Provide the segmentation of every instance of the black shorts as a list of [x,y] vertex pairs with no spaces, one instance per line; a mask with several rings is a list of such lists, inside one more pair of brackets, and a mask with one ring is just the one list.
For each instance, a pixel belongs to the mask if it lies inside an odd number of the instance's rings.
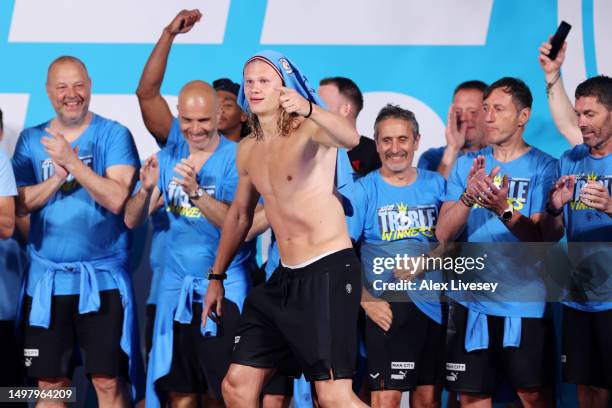
[[0,370],[0,387],[16,387],[25,385],[25,372],[23,359],[21,358],[23,347],[20,347],[16,338],[15,321],[11,320],[0,320],[0,360],[2,367]]
[[[84,361],[85,372],[89,375],[96,375],[127,378],[128,357],[120,348],[123,320],[123,308],[119,291],[115,290],[99,291],[101,304],[99,311],[85,314],[78,314],[79,295],[60,295],[52,297],[51,323],[48,329],[28,325],[32,301],[31,297],[27,296],[25,304],[24,357],[28,376],[36,378],[71,378],[75,367],[82,357]],[[75,356],[75,350],[81,353]]]
[[465,341],[468,309],[455,302],[450,302],[446,342],[445,384],[449,391],[489,394],[493,394],[501,378],[506,378],[515,389],[548,387],[554,384],[554,356],[555,352],[554,341],[554,328],[551,320],[546,318],[522,318],[521,337],[520,348],[503,348],[504,317],[488,316],[489,348],[467,352],[465,348]]
[[561,358],[563,382],[585,385],[589,385],[604,388],[612,389],[612,310],[596,312],[587,312],[564,306],[563,311],[563,329],[562,354]]
[[406,391],[413,390],[420,385],[436,385],[442,383],[444,356],[444,340],[445,336],[444,327],[431,319],[417,308],[413,302],[390,302],[391,310],[393,315],[392,324],[389,331],[385,332],[368,317],[366,318],[365,339],[368,358],[368,374],[369,386],[372,391],[393,390]]
[[275,395],[292,396],[293,394],[294,380],[292,377],[276,374],[267,382],[262,391],[262,395]]
[[308,381],[329,380],[331,371],[336,379],[352,378],[355,370],[357,347],[357,323],[361,292],[361,266],[352,248],[333,253],[303,268],[291,269],[279,265],[268,282],[253,289],[246,299],[234,350],[233,363],[262,368],[275,368],[279,374],[297,377],[303,372]]
[[175,321],[173,327],[173,351],[170,372],[156,381],[156,388],[162,392],[195,393],[204,393],[208,391],[211,398],[222,400],[221,385],[230,365],[235,332],[239,323],[240,312],[237,305],[228,299],[224,299],[222,319],[217,328],[217,335],[213,337],[204,337],[201,333],[201,325],[202,303],[193,302],[192,307],[193,316],[191,324],[182,324]]

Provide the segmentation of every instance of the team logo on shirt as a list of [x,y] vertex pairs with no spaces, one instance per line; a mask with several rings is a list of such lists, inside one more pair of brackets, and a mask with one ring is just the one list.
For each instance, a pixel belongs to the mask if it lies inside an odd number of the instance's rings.
[[[514,210],[522,210],[527,202],[531,179],[527,178],[515,178],[509,177],[508,184],[509,185],[507,202],[513,206]],[[499,174],[494,178],[493,183],[497,188],[501,188],[503,181],[503,175]],[[472,208],[482,208],[477,202]]]
[[405,203],[401,203],[388,205],[379,208],[377,212],[382,241],[392,241],[421,235],[430,238],[434,236],[435,229],[435,225],[438,215],[438,210],[436,206],[432,205],[409,207]]
[[[49,178],[54,175],[55,171],[53,164],[53,160],[49,158],[42,161],[41,166],[41,171],[43,182]],[[64,183],[61,187],[60,190],[65,193],[71,192],[80,186],[78,182],[72,174],[68,173],[67,177]],[[93,155],[86,155],[84,156],[80,156],[78,157],[81,162],[91,169],[93,169]]]
[[[191,218],[199,218],[204,217],[198,207],[192,204],[187,194],[183,190],[181,186],[173,181],[168,184],[168,192],[169,202],[166,210],[180,216]],[[214,197],[215,196],[216,188],[213,184],[209,186],[201,186],[207,194]]]
[[580,192],[583,187],[590,181],[594,181],[599,183],[605,186],[608,191],[608,195],[612,195],[612,175],[604,176],[600,176],[594,173],[584,174],[585,173],[576,175],[576,182],[572,198],[568,204],[570,209],[575,211],[586,210],[593,210],[593,208],[589,206],[580,200]]

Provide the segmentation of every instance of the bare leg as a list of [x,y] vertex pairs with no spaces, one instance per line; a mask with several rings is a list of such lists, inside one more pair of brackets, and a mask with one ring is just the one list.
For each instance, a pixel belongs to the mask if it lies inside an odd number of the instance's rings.
[[373,408],[400,408],[401,397],[402,393],[400,391],[392,390],[384,390],[382,391],[373,391],[371,394],[371,402]]
[[492,399],[491,395],[471,393],[460,393],[460,406],[463,408],[492,408]]
[[354,393],[352,389],[352,379],[341,379],[335,380],[332,379],[328,380],[315,382],[315,386],[319,405],[324,408],[347,407],[367,407]]
[[224,400],[228,408],[250,408],[258,406],[259,402],[259,396],[264,385],[271,377],[275,371],[274,369],[257,368],[238,364],[231,364],[222,384],[222,391]]
[[130,396],[126,394],[126,389],[123,381],[116,377],[111,377],[95,375],[92,375],[92,383],[96,391],[99,407],[127,407],[131,406],[131,400]]
[[[70,379],[66,378],[45,378],[43,379],[39,379],[38,383],[38,387],[42,389],[51,389],[70,386]],[[66,404],[61,402],[43,401],[36,403],[36,407],[41,408],[61,408],[66,407]]]
[[415,390],[410,393],[410,408],[441,408],[441,397],[442,385],[423,385],[421,386],[417,386]]
[[289,408],[291,401],[291,396],[281,395],[264,394],[263,401],[263,408]]
[[197,408],[197,394],[193,393],[188,393],[170,392],[169,395],[170,406],[173,408]]
[[606,389],[598,387],[585,385],[577,385],[577,392],[579,404],[580,408],[607,408],[610,396],[610,391]]
[[552,389],[548,388],[535,388],[531,389],[518,389],[517,393],[522,403],[525,408],[543,408],[554,407],[554,399]]

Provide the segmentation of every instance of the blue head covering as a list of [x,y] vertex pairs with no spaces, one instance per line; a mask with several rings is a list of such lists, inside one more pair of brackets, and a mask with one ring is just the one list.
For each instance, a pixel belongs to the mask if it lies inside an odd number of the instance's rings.
[[[327,109],[325,104],[316,92],[310,85],[306,77],[301,73],[300,69],[281,53],[271,50],[263,50],[247,60],[245,66],[250,62],[254,60],[259,60],[268,63],[277,73],[283,81],[283,85],[296,91],[303,97],[313,103]],[[356,175],[352,167],[346,150],[338,147],[338,153],[336,167],[336,175],[335,182],[337,191],[343,196],[343,206],[347,216],[353,216],[353,209],[350,203],[354,193],[354,182]],[[244,77],[243,77],[237,101],[244,112],[250,113],[248,102],[244,92]]]
[[[282,54],[276,51],[269,50],[265,50],[256,54],[245,63],[245,66],[253,60],[259,60],[268,63],[277,73],[281,78],[285,87],[296,90],[301,96],[322,107],[327,108],[325,104],[320,98],[314,89],[311,87],[306,78],[297,67]],[[244,92],[244,80],[243,78],[238,96],[237,102],[241,107],[244,112],[250,113],[247,99]]]

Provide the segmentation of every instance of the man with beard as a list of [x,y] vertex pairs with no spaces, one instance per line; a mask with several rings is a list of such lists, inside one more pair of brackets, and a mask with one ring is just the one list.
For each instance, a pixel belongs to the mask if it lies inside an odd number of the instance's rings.
[[584,142],[563,154],[559,162],[558,170],[560,177],[550,192],[547,210],[550,214],[564,221],[568,243],[590,243],[570,245],[570,263],[577,268],[571,280],[573,286],[564,300],[563,314],[562,381],[577,384],[579,407],[608,408],[612,383],[612,346],[610,339],[612,332],[612,279],[610,274],[612,225],[612,77],[598,76],[589,79],[578,85],[575,92],[577,120]]
[[138,377],[143,375],[135,319],[135,309],[130,276],[127,269],[127,234],[121,214],[132,187],[136,170],[139,166],[137,151],[130,132],[120,124],[90,112],[91,82],[83,62],[73,56],[62,56],[52,62],[48,70],[46,88],[49,99],[56,112],[56,118],[21,132],[13,159],[18,189],[17,214],[31,214],[31,226],[28,241],[28,253],[31,264],[28,272],[25,307],[25,338],[24,355],[29,376],[37,378],[39,388],[53,388],[69,385],[76,361],[72,350],[78,346],[84,359],[85,370],[92,382],[102,406],[129,406],[129,397],[125,394],[124,380],[129,377],[133,387],[140,388]]

